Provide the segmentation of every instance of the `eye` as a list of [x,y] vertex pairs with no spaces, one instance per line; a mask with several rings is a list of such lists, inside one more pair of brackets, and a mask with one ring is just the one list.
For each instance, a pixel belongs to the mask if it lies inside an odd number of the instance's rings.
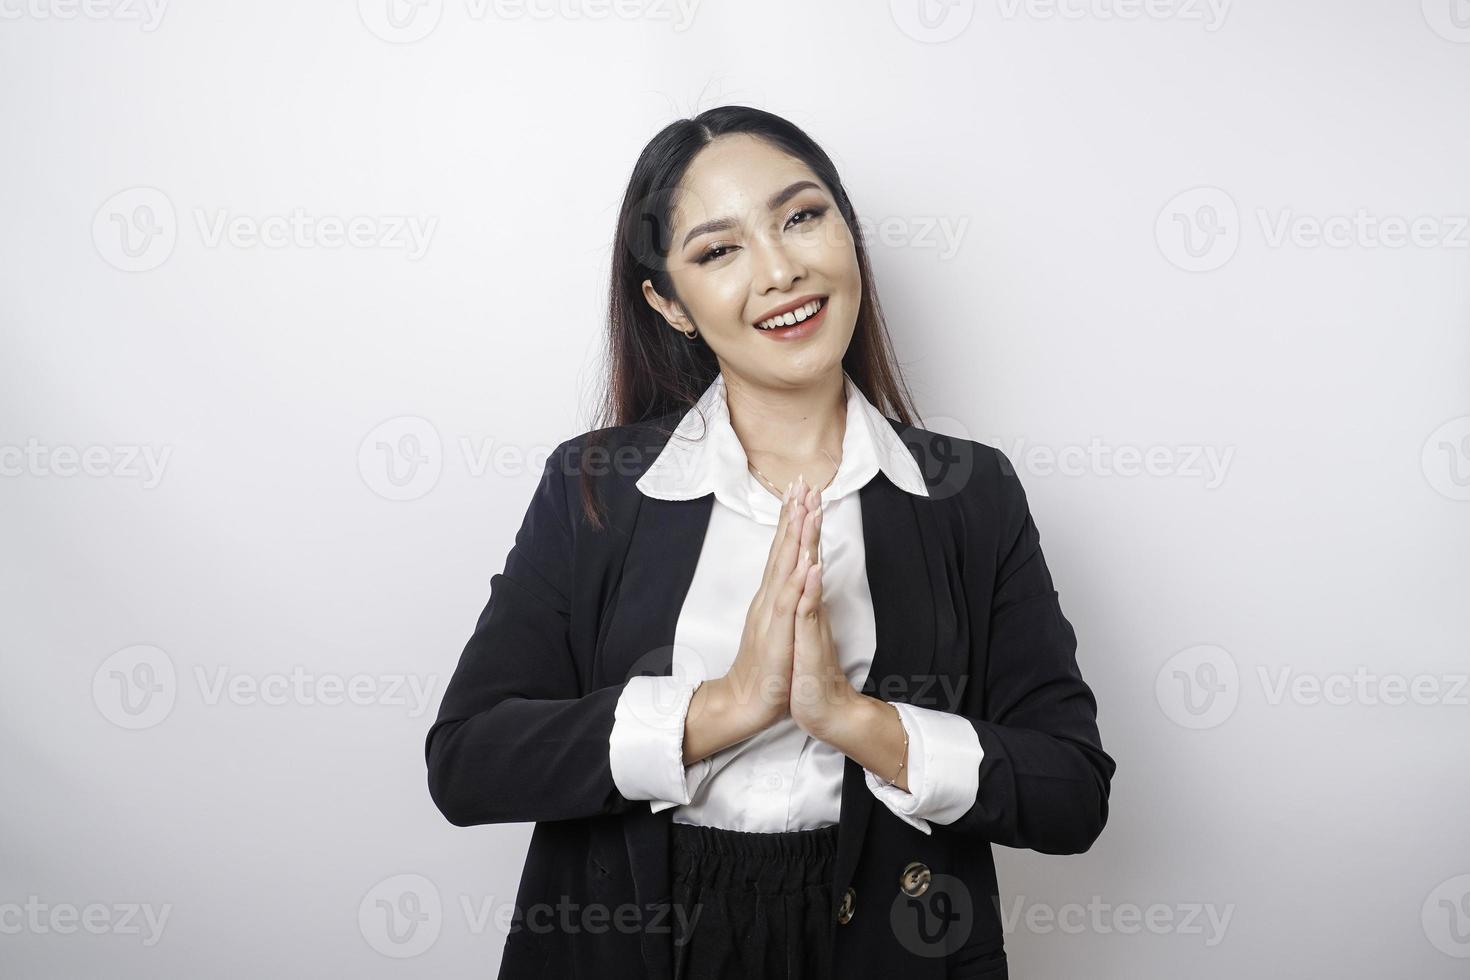
[[802,215],[809,215],[812,216],[805,221],[799,222],[799,224],[809,223],[825,214],[827,210],[826,206],[819,205],[810,207],[803,208],[793,214],[788,222],[788,226],[798,217]]
[[718,244],[712,246],[700,255],[696,262],[701,265],[721,257],[729,250],[729,246]]

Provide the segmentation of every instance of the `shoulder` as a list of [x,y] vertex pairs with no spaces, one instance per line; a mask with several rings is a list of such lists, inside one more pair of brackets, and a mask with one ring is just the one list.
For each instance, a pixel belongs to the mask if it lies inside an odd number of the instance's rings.
[[644,473],[667,443],[678,416],[672,415],[642,422],[605,427],[584,431],[561,442],[552,451],[547,465],[557,464],[559,474],[571,483],[578,484],[591,480],[601,488],[610,484],[632,484]]
[[1015,469],[1008,458],[999,448],[979,441],[958,437],[888,418],[889,423],[915,459],[923,475],[931,500],[956,502],[968,509],[979,508],[992,514],[1009,512],[1025,505],[1025,493]]
[[[605,509],[613,524],[620,523],[634,512],[642,496],[635,484],[668,442],[679,416],[670,415],[642,422],[585,430],[558,443],[548,455],[541,481],[542,494],[555,502],[561,517],[574,532],[586,523],[586,506],[590,500],[600,515]],[[600,518],[593,530],[600,530],[603,522]]]

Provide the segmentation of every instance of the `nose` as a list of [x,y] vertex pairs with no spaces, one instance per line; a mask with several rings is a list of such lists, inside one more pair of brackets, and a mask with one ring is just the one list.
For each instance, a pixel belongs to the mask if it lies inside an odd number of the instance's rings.
[[790,249],[780,234],[764,232],[751,244],[756,292],[761,294],[786,292],[805,275],[805,268],[795,250]]

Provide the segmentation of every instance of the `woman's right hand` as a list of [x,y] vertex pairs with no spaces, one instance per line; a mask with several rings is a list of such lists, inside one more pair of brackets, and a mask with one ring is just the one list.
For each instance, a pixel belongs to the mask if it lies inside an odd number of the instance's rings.
[[774,535],[761,583],[747,611],[738,652],[724,680],[735,700],[739,714],[753,731],[763,730],[788,715],[793,664],[795,612],[808,566],[799,560],[802,549],[816,549],[815,509],[806,505],[811,488],[800,478],[787,494]]

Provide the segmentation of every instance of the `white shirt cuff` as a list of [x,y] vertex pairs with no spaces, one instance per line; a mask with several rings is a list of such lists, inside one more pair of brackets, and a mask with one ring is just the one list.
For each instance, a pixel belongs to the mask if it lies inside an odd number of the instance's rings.
[[674,675],[638,675],[628,679],[615,707],[614,722],[609,740],[609,756],[613,780],[620,793],[629,800],[649,800],[653,812],[690,803],[713,765],[707,757],[687,767],[683,763],[683,739],[688,708],[693,695],[703,680],[690,680]]
[[972,807],[977,797],[979,769],[984,753],[974,727],[965,716],[901,702],[888,702],[896,706],[909,739],[908,760],[905,766],[909,791],[903,790],[864,768],[865,780],[871,792],[902,820],[926,834],[932,834],[930,823],[948,824],[955,821]]

